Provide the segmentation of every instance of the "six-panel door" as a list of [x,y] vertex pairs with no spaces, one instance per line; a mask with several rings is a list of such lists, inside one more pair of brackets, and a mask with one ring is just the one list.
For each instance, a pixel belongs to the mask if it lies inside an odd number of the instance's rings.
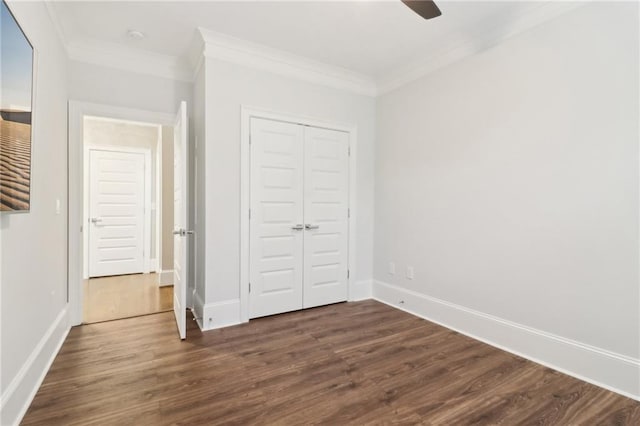
[[252,318],[328,304],[347,300],[348,284],[348,133],[263,119],[251,118],[250,256],[250,286],[249,311]]

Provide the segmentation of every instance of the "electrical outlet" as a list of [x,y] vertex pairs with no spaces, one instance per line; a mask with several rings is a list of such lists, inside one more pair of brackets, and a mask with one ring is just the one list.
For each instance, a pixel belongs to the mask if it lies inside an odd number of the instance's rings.
[[406,271],[406,275],[407,279],[412,280],[414,279],[414,269],[412,266],[408,266]]
[[396,270],[395,267],[395,263],[393,262],[389,262],[389,264],[388,271],[390,275],[395,275]]

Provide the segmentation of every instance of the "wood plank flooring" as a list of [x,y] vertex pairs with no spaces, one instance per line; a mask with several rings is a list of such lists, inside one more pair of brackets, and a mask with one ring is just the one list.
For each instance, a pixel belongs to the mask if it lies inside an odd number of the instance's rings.
[[640,403],[578,380],[497,349],[375,301],[345,303],[254,320],[247,324],[201,333],[190,319],[187,341],[179,342],[172,312],[73,328],[25,417],[23,425],[99,425],[328,424],[409,424],[444,425],[491,424],[516,425],[640,425]]
[[84,281],[83,294],[83,322],[88,324],[98,322],[132,317],[173,310],[173,286],[158,287],[158,274],[152,273],[150,274],[138,274],[93,278]]

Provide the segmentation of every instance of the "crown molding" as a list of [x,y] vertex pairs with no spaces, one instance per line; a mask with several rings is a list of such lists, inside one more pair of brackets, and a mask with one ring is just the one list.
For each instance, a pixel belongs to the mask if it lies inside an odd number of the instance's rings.
[[423,77],[439,69],[468,57],[479,53],[497,45],[515,36],[589,3],[580,1],[579,3],[548,0],[544,2],[537,2],[517,16],[512,17],[507,30],[488,25],[489,30],[479,37],[475,37],[471,40],[453,40],[437,53],[425,59],[420,60],[392,72],[377,81],[377,95],[385,94]]
[[213,58],[242,65],[309,82],[324,86],[368,96],[375,96],[377,92],[376,84],[372,77],[335,66],[315,61],[308,58],[293,54],[287,52],[204,29],[198,28],[204,44],[203,57],[208,58]]
[[148,75],[188,82],[192,82],[192,70],[185,61],[177,57],[155,53],[140,49],[127,47],[117,44],[88,39],[82,39],[67,43],[67,49],[68,55],[71,60]]

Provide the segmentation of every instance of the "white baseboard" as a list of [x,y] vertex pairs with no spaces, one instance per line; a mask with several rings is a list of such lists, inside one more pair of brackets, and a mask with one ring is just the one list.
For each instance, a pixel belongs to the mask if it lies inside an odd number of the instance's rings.
[[62,345],[70,329],[68,311],[66,306],[51,325],[44,335],[0,397],[0,425],[18,425],[24,416]]
[[161,270],[158,274],[158,278],[159,282],[158,283],[160,287],[165,286],[169,286],[173,285],[174,277],[174,271],[172,270]]
[[200,325],[202,331],[206,331],[229,326],[240,324],[242,323],[240,311],[240,299],[234,299],[232,300],[205,304],[202,308],[202,319]]
[[362,280],[353,283],[349,290],[349,301],[358,301],[362,300],[371,299],[372,295],[373,280]]
[[158,259],[150,259],[149,262],[149,268],[150,272],[158,272],[160,271]]
[[636,400],[640,400],[640,360],[625,356],[506,320],[432,297],[378,281],[373,282],[373,298],[381,302],[454,330],[475,339],[577,378]]

